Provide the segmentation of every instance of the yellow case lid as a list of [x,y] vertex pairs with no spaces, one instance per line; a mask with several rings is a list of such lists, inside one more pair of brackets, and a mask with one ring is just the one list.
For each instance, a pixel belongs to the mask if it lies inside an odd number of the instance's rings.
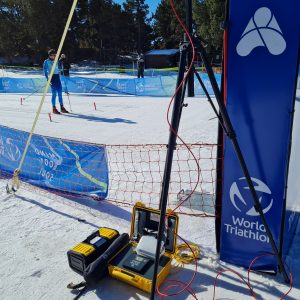
[[116,230],[104,227],[103,227],[99,229],[99,232],[100,236],[105,237],[109,239],[111,239],[115,237],[118,233]]
[[87,244],[81,243],[77,245],[71,249],[71,250],[75,252],[80,253],[86,256],[90,255],[91,253],[95,251],[95,248],[92,246]]

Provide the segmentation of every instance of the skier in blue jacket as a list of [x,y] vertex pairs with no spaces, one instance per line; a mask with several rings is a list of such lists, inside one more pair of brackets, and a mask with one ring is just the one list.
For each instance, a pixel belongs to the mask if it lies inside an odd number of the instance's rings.
[[[60,113],[56,108],[56,95],[58,95],[59,102],[61,107],[61,112],[64,113],[69,113],[65,108],[63,103],[62,92],[62,87],[60,79],[61,66],[59,61],[58,61],[51,80],[52,101],[53,111],[54,114],[60,114]],[[45,60],[43,66],[45,76],[47,80],[52,68],[56,54],[56,50],[52,49],[48,51],[48,59]]]

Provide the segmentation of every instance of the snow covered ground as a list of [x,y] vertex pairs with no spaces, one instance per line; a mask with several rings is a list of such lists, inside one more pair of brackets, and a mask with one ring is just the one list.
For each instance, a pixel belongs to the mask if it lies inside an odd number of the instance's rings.
[[[21,188],[15,196],[7,195],[5,189],[6,180],[1,180],[0,185],[0,224],[1,228],[0,241],[0,299],[71,299],[75,296],[65,287],[70,281],[79,282],[82,278],[71,270],[68,265],[66,252],[99,227],[105,226],[114,228],[122,232],[130,232],[131,208],[119,207],[105,201],[99,203],[84,199],[76,201],[46,193],[37,193]],[[50,95],[48,95],[36,128],[36,133],[63,138],[105,144],[122,144],[167,143],[169,133],[165,115],[170,98],[104,96],[100,95],[88,96],[71,94],[72,115],[52,115],[52,122],[49,121],[50,103]],[[199,244],[202,250],[196,277],[192,285],[198,299],[213,299],[214,281],[220,269],[229,267],[240,273],[247,281],[247,270],[226,264],[218,260],[215,247],[214,219],[180,216],[179,225],[179,234],[191,242]],[[216,143],[217,123],[212,110],[206,100],[201,98],[187,98],[188,107],[184,108],[179,133],[187,143],[197,142]],[[32,96],[11,94],[0,94],[0,124],[15,128],[30,131],[41,95]],[[99,282],[99,288],[84,295],[82,299],[147,299],[149,295],[135,288],[108,277]],[[289,289],[280,275],[275,277],[251,273],[251,282],[258,299],[277,299]],[[217,284],[216,299],[252,299],[248,288],[236,275],[227,272],[219,277]],[[293,270],[294,286],[292,292],[284,299],[300,299],[300,261],[297,246],[289,262]],[[169,277],[187,282],[192,278],[194,265],[187,265],[184,270]],[[193,299],[191,295],[184,293],[175,299]],[[68,109],[68,98],[64,96],[65,104]],[[21,106],[20,97],[26,98]]]

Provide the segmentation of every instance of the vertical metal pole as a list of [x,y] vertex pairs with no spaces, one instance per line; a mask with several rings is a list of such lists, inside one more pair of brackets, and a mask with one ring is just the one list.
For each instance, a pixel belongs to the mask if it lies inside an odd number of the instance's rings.
[[137,3],[137,17],[138,33],[138,44],[137,46],[138,50],[138,54],[142,53],[141,52],[141,15],[140,4],[140,0],[138,0]]
[[[176,142],[177,134],[179,126],[184,96],[183,90],[184,90],[183,84],[176,94],[174,101],[171,124],[173,130],[170,129],[169,139],[166,159],[163,179],[162,188],[160,199],[160,218],[158,232],[154,270],[152,281],[151,295],[149,299],[154,300],[155,295],[157,278],[158,267],[160,258],[160,251],[165,225],[165,221],[166,211],[168,196],[172,165],[173,157],[173,153],[176,146]],[[183,43],[180,48],[180,57],[179,74],[178,72],[176,91],[184,77],[186,59],[188,43]]]
[[[192,37],[192,0],[185,0],[186,18],[186,26],[189,33]],[[194,72],[190,72],[190,73],[187,79],[188,87],[188,97],[193,97],[195,96],[194,89]],[[187,55],[187,67],[189,67],[191,65],[193,56],[191,51],[189,51]],[[185,35],[184,39],[185,37],[184,41],[187,41]]]

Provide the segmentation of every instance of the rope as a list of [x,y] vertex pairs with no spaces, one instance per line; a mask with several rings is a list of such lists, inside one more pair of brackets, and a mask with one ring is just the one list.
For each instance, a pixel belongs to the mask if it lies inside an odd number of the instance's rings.
[[181,244],[176,247],[175,252],[172,256],[172,257],[175,262],[174,264],[172,261],[172,274],[176,274],[184,268],[185,264],[189,264],[195,261],[195,259],[199,259],[200,254],[201,250],[199,246],[195,244]]
[[13,191],[17,190],[20,184],[19,179],[19,175],[29,147],[39,116],[41,112],[42,107],[44,103],[46,95],[50,86],[50,83],[60,55],[65,39],[71,20],[77,4],[78,0],[74,0],[67,20],[64,30],[55,59],[45,88],[43,94],[42,98],[40,103],[33,123],[23,154],[20,162],[18,168],[14,171],[13,178],[13,182],[11,190]]
[[25,100],[35,94],[39,92],[41,88],[42,89],[45,88],[46,84],[44,84],[44,85],[40,87],[30,94],[25,97],[24,96],[24,100]]
[[195,259],[199,258],[200,252],[200,248],[198,245],[194,244],[181,244],[177,246],[174,255],[173,253],[173,258],[180,264],[188,264],[192,263]]

